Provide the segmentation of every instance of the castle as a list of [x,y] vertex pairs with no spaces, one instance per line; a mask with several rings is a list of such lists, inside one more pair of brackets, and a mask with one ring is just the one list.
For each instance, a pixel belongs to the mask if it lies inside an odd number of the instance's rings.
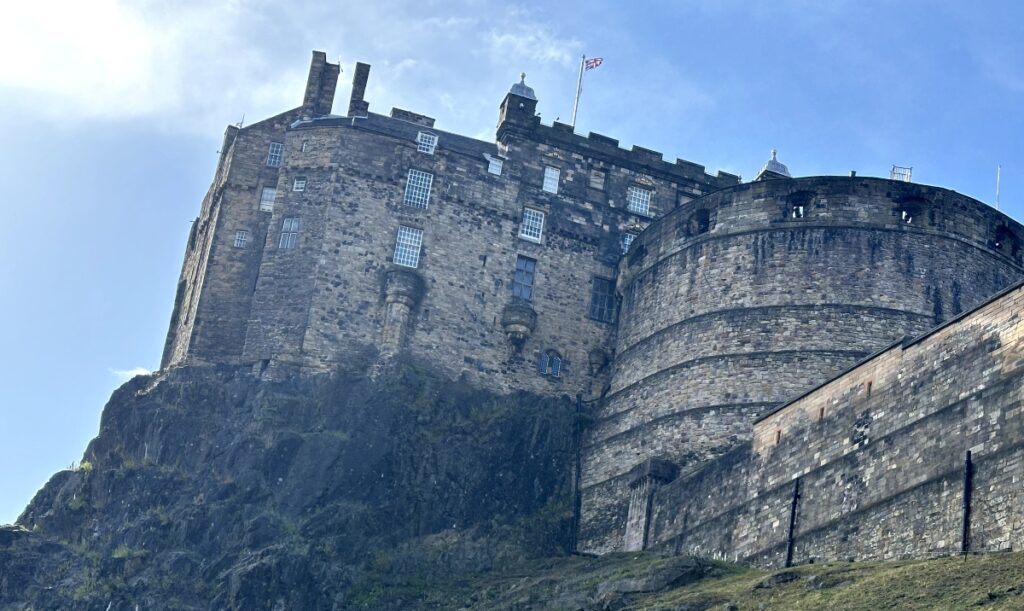
[[[535,92],[522,81],[513,85],[499,106],[495,143],[437,130],[431,117],[396,108],[386,116],[370,112],[365,92],[370,66],[358,63],[345,116],[331,114],[340,67],[314,51],[302,105],[253,125],[227,128],[213,183],[192,226],[161,366],[222,363],[251,366],[255,374],[272,379],[294,370],[329,371],[342,362],[376,363],[399,354],[430,362],[451,377],[494,390],[582,396],[592,422],[584,432],[579,489],[579,549],[594,552],[659,548],[768,563],[844,557],[894,557],[960,549],[1000,549],[1024,544],[1024,427],[1019,388],[1024,227],[981,202],[942,188],[862,176],[796,178],[773,156],[753,182],[682,160],[667,163],[659,153],[597,134],[577,135],[569,125],[540,123]],[[971,494],[994,509],[970,514]]]

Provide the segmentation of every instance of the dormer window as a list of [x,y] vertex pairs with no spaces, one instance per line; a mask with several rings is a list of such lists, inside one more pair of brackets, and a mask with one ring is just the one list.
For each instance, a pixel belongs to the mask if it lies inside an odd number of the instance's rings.
[[438,139],[436,135],[426,132],[419,132],[417,138],[417,151],[428,154],[434,154]]
[[485,157],[488,163],[487,171],[491,174],[500,176],[502,172],[503,166],[503,161],[500,157],[495,157],[485,154]]

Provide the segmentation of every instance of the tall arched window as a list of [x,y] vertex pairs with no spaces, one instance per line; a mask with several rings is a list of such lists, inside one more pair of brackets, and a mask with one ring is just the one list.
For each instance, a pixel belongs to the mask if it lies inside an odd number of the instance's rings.
[[538,372],[542,375],[548,375],[559,378],[562,365],[562,359],[559,353],[553,350],[548,350],[540,353],[538,363]]

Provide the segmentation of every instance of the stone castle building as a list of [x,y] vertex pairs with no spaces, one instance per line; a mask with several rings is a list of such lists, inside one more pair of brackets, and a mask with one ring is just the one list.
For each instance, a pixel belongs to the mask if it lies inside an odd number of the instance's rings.
[[[876,451],[874,430],[884,425],[889,443],[907,443],[903,456],[923,456],[908,435],[931,414],[949,414],[981,380],[1008,380],[1016,369],[975,364],[973,379],[956,376],[952,363],[990,338],[980,331],[997,311],[999,351],[1015,344],[1017,312],[1004,306],[1024,274],[1023,226],[982,203],[942,188],[860,176],[796,178],[773,156],[753,182],[682,160],[666,163],[661,154],[594,133],[578,136],[569,125],[540,123],[535,92],[522,81],[512,86],[499,106],[494,143],[437,130],[432,118],[395,107],[387,116],[371,112],[364,96],[370,66],[357,63],[347,113],[331,114],[340,68],[315,51],[302,105],[253,125],[228,128],[212,185],[189,237],[162,365],[225,363],[251,365],[258,374],[274,378],[296,368],[327,372],[343,362],[374,362],[400,353],[432,363],[453,377],[494,390],[583,395],[592,419],[582,441],[580,548],[597,552],[657,546],[769,562],[804,558],[889,555],[877,532],[858,547],[838,538],[801,539],[801,529],[856,522],[865,532],[885,521],[864,511],[894,502],[895,514],[945,503],[950,490],[927,488],[959,469],[964,440],[949,441],[947,454],[924,463],[939,470],[926,477],[909,468],[902,483],[875,487],[850,483],[866,474],[856,460]],[[821,498],[832,483],[846,491],[812,511],[792,488],[821,469],[831,469],[814,490]],[[936,519],[924,526],[927,542],[904,553],[925,553],[946,542],[950,519]],[[873,399],[867,415],[837,374],[848,371]],[[930,333],[900,350],[917,351],[913,368],[893,356],[893,341]],[[1006,526],[990,540],[1014,546],[1024,535]],[[998,445],[1004,454],[1023,434]],[[903,462],[886,454],[886,468]],[[932,403],[918,407],[918,391]]]

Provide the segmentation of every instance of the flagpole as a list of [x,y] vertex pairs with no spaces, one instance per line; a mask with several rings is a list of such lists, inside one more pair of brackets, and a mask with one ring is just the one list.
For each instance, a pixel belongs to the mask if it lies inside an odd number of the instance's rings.
[[577,87],[571,124],[573,128],[575,128],[578,106],[582,85],[582,81],[586,57],[584,54],[581,59],[580,68]]

